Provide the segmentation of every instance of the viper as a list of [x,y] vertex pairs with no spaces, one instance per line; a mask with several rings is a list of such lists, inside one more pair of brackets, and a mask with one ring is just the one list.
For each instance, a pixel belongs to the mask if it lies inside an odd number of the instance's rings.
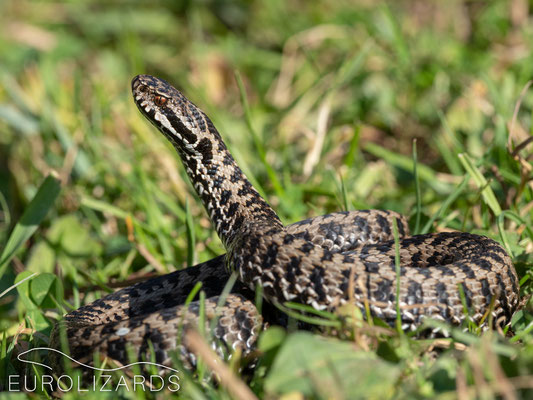
[[[393,326],[399,321],[405,331],[418,331],[425,319],[433,319],[459,326],[467,318],[486,327],[490,321],[501,326],[508,324],[519,301],[519,282],[511,259],[499,243],[487,237],[461,232],[434,233],[410,236],[406,219],[395,212],[382,210],[364,210],[332,213],[284,226],[275,212],[252,185],[237,164],[210,119],[180,92],[165,81],[148,75],[138,75],[132,81],[133,99],[140,112],[172,143],[227,252],[207,262],[125,288],[67,314],[52,334],[52,345],[59,346],[59,333],[63,329],[72,358],[90,363],[95,352],[124,364],[137,360],[150,360],[153,354],[158,363],[171,364],[171,351],[177,350],[185,364],[194,367],[196,359],[182,339],[184,330],[203,325],[220,351],[227,351],[239,347],[245,355],[254,349],[264,321],[253,300],[258,290],[267,304],[279,305],[290,301],[333,313],[345,304],[351,304]],[[186,299],[197,282],[202,282],[205,298],[187,303]],[[233,272],[238,280],[229,294],[223,293],[223,288]],[[127,351],[133,349],[133,361]]]

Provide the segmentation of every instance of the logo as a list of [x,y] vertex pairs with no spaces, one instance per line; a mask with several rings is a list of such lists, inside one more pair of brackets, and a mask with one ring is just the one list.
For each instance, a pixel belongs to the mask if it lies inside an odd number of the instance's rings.
[[[92,382],[87,382],[87,379],[83,379],[79,376],[75,379],[67,375],[61,375],[55,380],[53,375],[49,374],[40,375],[39,379],[35,376],[8,375],[8,391],[13,392],[23,391],[27,392],[44,391],[54,391],[54,379],[56,382],[56,387],[59,391],[66,392],[74,391],[83,392],[94,391],[109,392],[122,390],[131,391],[140,391],[159,392],[166,388],[169,392],[177,392],[180,388],[178,370],[161,364],[145,361],[141,361],[114,368],[100,368],[91,366],[83,363],[56,349],[44,347],[36,347],[18,354],[17,359],[21,362],[40,366],[53,372],[53,368],[45,364],[21,358],[23,356],[34,351],[44,350],[58,353],[81,366],[101,373],[93,374]],[[116,372],[136,365],[149,365],[157,367],[160,370],[167,370],[171,373],[164,378],[159,375],[134,375],[128,380],[122,375],[117,382],[112,382],[113,375],[108,375],[103,373],[110,372]]]

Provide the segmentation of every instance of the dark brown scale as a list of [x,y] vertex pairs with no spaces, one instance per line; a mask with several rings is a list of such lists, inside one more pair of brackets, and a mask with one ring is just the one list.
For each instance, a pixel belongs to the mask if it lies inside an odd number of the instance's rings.
[[[445,265],[440,265],[436,266],[443,276],[448,276],[452,277],[456,275],[455,274],[454,270],[450,268]],[[426,271],[425,274],[425,276],[430,276],[430,272],[428,268],[425,268],[424,271]]]
[[323,251],[320,259],[322,260],[320,261],[331,261],[333,257],[333,253],[328,250],[329,249],[324,249],[324,251]]
[[242,174],[240,170],[235,170],[237,171],[234,171],[230,178],[230,182],[232,183],[236,183],[240,182],[242,178]]
[[[228,190],[223,190],[220,197],[220,203],[221,205],[225,205],[228,204],[229,200],[231,199],[231,195],[232,193]],[[231,208],[231,205],[230,206]]]
[[347,254],[345,255],[344,255],[343,259],[343,263],[350,264],[351,264],[355,261],[354,257]]
[[469,289],[465,284],[466,283],[461,283],[461,285],[463,292],[467,308],[468,306],[469,308],[472,304],[472,293]]
[[422,286],[419,282],[413,281],[411,281],[408,286],[408,298],[406,302],[406,303],[411,305],[414,304],[423,304]]
[[[224,165],[229,166],[233,164],[234,162],[233,158],[227,154],[224,157],[223,161]],[[240,170],[236,169],[234,172],[234,174],[238,174],[239,177],[242,177],[242,174]]]
[[[380,284],[375,292],[373,292],[374,298],[375,296],[376,301],[386,302],[390,300],[394,300],[394,297],[391,297],[391,293],[393,292],[394,284],[394,282],[390,280],[384,279]],[[367,283],[367,290],[370,291],[370,287]]]
[[377,221],[378,223],[385,233],[390,234],[391,232],[391,228],[387,220],[387,219],[380,215],[377,217]]
[[203,161],[205,162],[209,162],[212,158],[213,154],[212,153],[212,143],[206,138],[202,138],[204,139],[201,139],[196,148],[203,156]]
[[376,262],[364,262],[365,270],[366,272],[371,273],[379,273],[380,265],[380,263]]

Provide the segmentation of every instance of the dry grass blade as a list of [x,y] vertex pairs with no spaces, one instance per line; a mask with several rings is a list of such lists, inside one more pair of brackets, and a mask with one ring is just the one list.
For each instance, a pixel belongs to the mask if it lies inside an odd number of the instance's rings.
[[244,382],[237,377],[220,358],[213,351],[210,347],[200,335],[199,333],[193,330],[189,330],[186,334],[186,341],[191,350],[204,361],[211,371],[218,375],[221,385],[225,387],[231,394],[233,398],[241,400],[257,400],[257,398]]
[[512,151],[513,139],[515,136],[515,132],[514,128],[517,120],[518,112],[522,103],[523,99],[529,88],[533,84],[533,80],[529,80],[523,88],[515,105],[512,118],[509,129],[508,142],[508,148],[509,152],[516,156],[517,150]]
[[319,161],[321,152],[323,148],[325,136],[326,136],[328,119],[331,111],[331,98],[329,95],[322,103],[319,109],[318,121],[317,122],[317,128],[312,147],[305,159],[303,169],[303,173],[306,179],[310,176],[314,168]]
[[143,244],[138,243],[136,246],[140,254],[153,266],[156,271],[162,274],[166,273],[168,271],[167,270],[164,265],[159,262],[149,251]]

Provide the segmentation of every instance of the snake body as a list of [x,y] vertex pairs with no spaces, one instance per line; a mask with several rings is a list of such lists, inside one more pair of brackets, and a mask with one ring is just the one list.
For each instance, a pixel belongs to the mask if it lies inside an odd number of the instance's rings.
[[[489,313],[496,325],[508,324],[518,303],[519,282],[510,257],[497,242],[487,237],[461,232],[438,233],[410,236],[406,220],[393,211],[369,210],[332,213],[284,226],[274,211],[253,187],[234,160],[210,119],[181,93],[165,81],[148,75],[139,75],[132,80],[133,98],[141,113],[166,136],[176,149],[197,192],[228,253],[205,263],[140,283],[118,291],[70,313],[53,329],[52,344],[59,346],[59,332],[64,329],[71,354],[77,360],[91,362],[95,351],[123,364],[133,360],[127,354],[128,345],[134,350],[134,359],[148,359],[152,347],[157,363],[170,364],[170,352],[177,348],[185,365],[194,366],[197,360],[181,340],[184,330],[203,322],[221,351],[239,347],[246,354],[255,348],[258,334],[264,322],[252,299],[258,287],[267,303],[282,304],[288,301],[309,305],[315,309],[334,312],[342,305],[353,304],[393,326],[397,318],[397,302],[400,308],[400,320],[404,330],[417,330],[427,317],[459,326],[466,318],[487,325]],[[199,280],[206,294],[205,303],[198,300],[185,304],[188,294]],[[238,282],[227,296],[219,297],[232,271],[236,271]],[[399,241],[394,241],[393,220],[397,223]],[[394,259],[399,250],[399,270]],[[399,299],[395,298],[399,278]],[[205,318],[199,317],[205,306]]]

